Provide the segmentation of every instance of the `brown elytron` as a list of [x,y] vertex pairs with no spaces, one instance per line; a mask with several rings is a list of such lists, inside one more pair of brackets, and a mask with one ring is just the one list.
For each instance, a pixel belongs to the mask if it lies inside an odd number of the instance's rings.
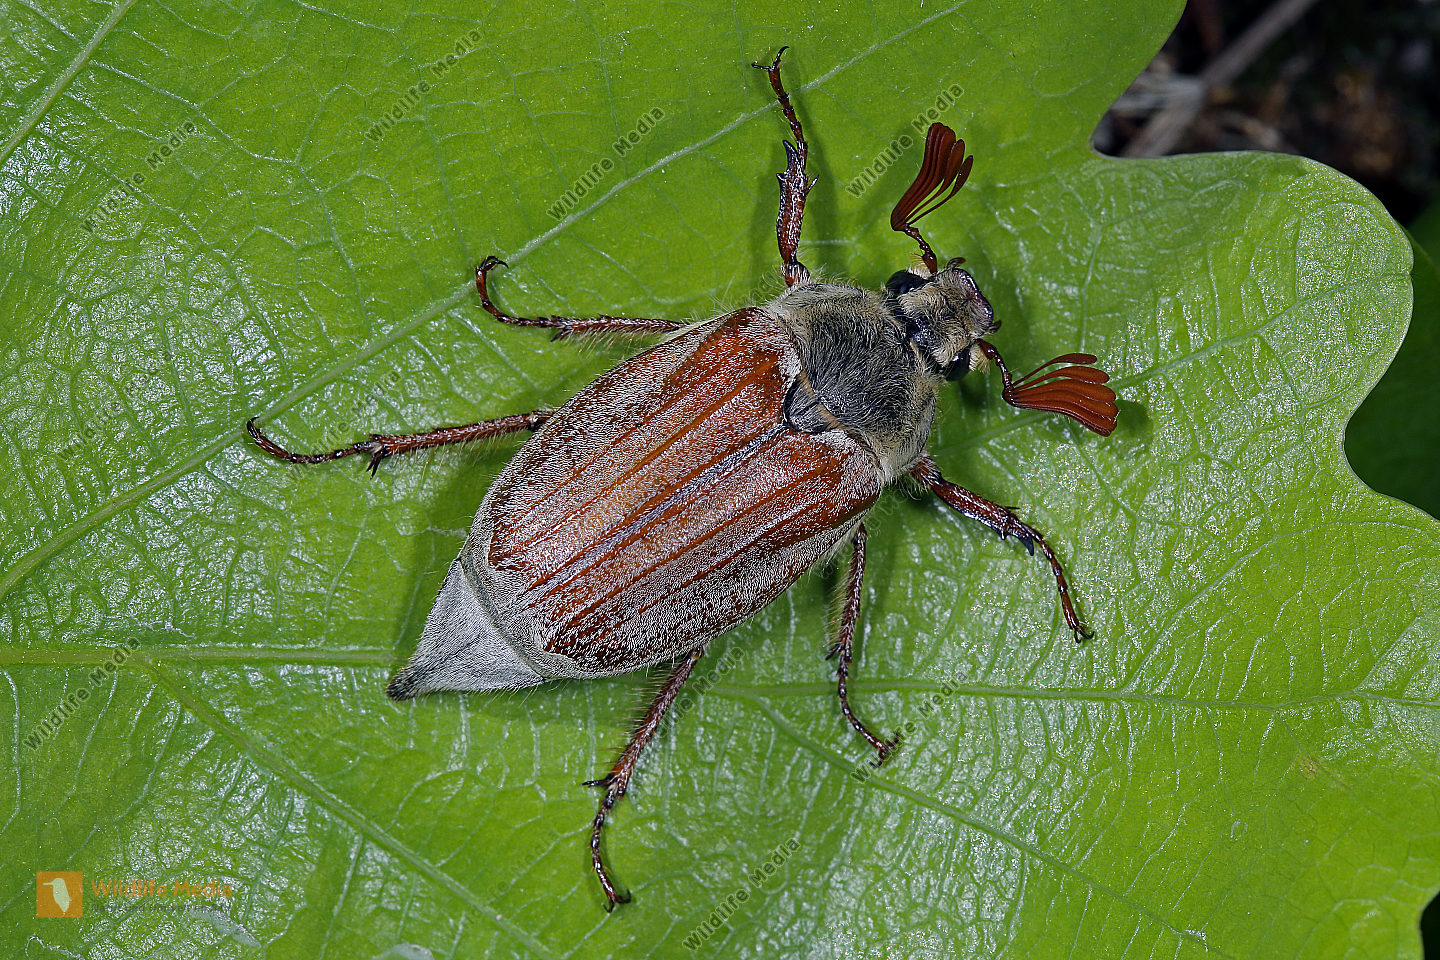
[[974,163],[949,127],[931,125],[919,174],[892,212],[891,225],[918,242],[921,263],[893,275],[881,291],[815,281],[797,256],[806,197],[808,142],[779,74],[779,54],[764,69],[795,142],[786,141],[777,234],[785,290],[771,301],[688,326],[657,318],[510,316],[494,304],[486,280],[502,261],[488,256],[475,271],[480,304],[500,322],[553,329],[557,338],[594,331],[670,335],[589,385],[562,407],[409,435],[379,435],[327,453],[293,454],[248,423],[250,434],[265,453],[305,465],[367,453],[372,473],[391,454],[527,431],[535,432],[486,493],[461,552],[451,566],[411,659],[386,690],[397,701],[435,690],[515,689],[558,677],[597,678],[669,662],[670,674],[612,768],[593,784],[605,790],[588,835],[593,865],[610,909],[630,896],[616,888],[602,855],[603,825],[630,782],[641,754],[711,641],[771,602],[805,571],[848,542],[852,548],[838,633],[831,649],[842,716],[884,761],[897,741],[875,735],[851,708],[849,692],[865,570],[865,515],[887,485],[909,480],[995,532],[1041,552],[1055,579],[1062,617],[1078,639],[1086,635],[1056,550],[1011,511],[945,480],[925,450],[941,385],[992,360],[1001,371],[1004,400],[1017,407],[1059,413],[1103,435],[1115,428],[1115,397],[1090,354],[1066,353],[1016,382],[988,337],[1000,324],[959,257],[942,266],[915,224],[957,192]]
[[[534,619],[551,626],[541,645],[546,653],[569,658],[587,675],[603,676],[674,657],[694,647],[692,637],[713,637],[769,603],[842,538],[878,497],[884,482],[865,453],[786,429],[780,417],[786,383],[780,368],[787,337],[777,321],[758,309],[745,309],[694,329],[617,367],[557,412],[545,428],[546,445],[522,447],[511,468],[492,488],[488,513],[494,518],[488,550],[489,567]],[[704,445],[687,440],[699,433]]]

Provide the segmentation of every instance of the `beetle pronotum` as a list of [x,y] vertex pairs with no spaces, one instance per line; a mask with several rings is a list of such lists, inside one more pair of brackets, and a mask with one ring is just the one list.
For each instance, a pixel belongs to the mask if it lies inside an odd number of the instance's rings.
[[882,292],[814,280],[796,255],[806,197],[808,144],[778,71],[782,51],[764,69],[795,141],[786,141],[777,232],[785,290],[767,303],[688,325],[660,319],[617,317],[516,317],[503,312],[490,298],[486,280],[501,260],[488,256],[475,271],[481,306],[503,323],[555,329],[555,338],[593,331],[670,334],[593,382],[562,407],[407,435],[380,435],[322,454],[292,454],[247,423],[258,447],[289,462],[314,463],[367,453],[371,472],[393,454],[531,430],[533,434],[484,496],[468,538],[445,578],[412,658],[386,689],[396,701],[431,691],[517,689],[555,678],[601,678],[671,661],[671,672],[613,767],[593,784],[604,790],[590,835],[591,860],[610,908],[630,897],[615,888],[600,852],[606,815],[628,787],[640,755],[710,641],[770,603],[810,567],[848,540],[852,549],[839,628],[832,650],[842,715],[883,761],[897,742],[873,734],[852,710],[847,691],[864,574],[866,535],[863,518],[885,487],[908,478],[959,512],[1043,554],[1054,575],[1062,614],[1077,640],[1088,634],[1070,598],[1062,565],[1045,538],[1011,511],[945,480],[925,449],[941,384],[993,360],[1001,372],[1004,400],[1017,407],[1059,412],[1106,436],[1116,424],[1115,396],[1089,354],[1068,353],[1015,381],[987,336],[1000,326],[972,277],[955,258],[942,267],[914,224],[952,196],[967,179],[973,160],[950,128],[936,122],[928,130],[920,173],[892,211],[891,226],[918,242],[921,263],[892,275]]

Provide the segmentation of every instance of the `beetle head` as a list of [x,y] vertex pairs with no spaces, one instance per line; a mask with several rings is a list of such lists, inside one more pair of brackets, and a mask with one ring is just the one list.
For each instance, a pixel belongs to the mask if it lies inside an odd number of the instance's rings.
[[985,363],[985,356],[974,344],[998,328],[991,307],[968,272],[960,268],[963,258],[952,259],[940,270],[936,256],[915,225],[918,220],[945,203],[966,182],[974,160],[965,154],[965,144],[949,127],[937,122],[929,127],[920,171],[891,212],[891,228],[909,236],[919,244],[923,266],[895,273],[885,287],[889,308],[933,373],[952,380]]
[[950,261],[942,270],[929,276],[910,271],[900,271],[892,276],[886,286],[887,301],[892,313],[905,329],[907,336],[937,375],[953,380],[985,363],[984,355],[973,345],[999,327],[990,305],[969,273],[959,267],[960,259]]

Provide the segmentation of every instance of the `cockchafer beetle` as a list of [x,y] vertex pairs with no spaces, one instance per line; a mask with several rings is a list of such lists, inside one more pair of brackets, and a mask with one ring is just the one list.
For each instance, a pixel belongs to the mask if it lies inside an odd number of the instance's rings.
[[852,548],[838,633],[833,646],[842,715],[883,761],[897,742],[873,734],[851,709],[847,693],[865,562],[865,514],[888,485],[909,478],[964,515],[1043,554],[1053,572],[1064,617],[1077,640],[1089,635],[1069,596],[1062,565],[1044,537],[1009,510],[945,480],[925,450],[941,384],[994,361],[1008,404],[1063,414],[1104,436],[1116,425],[1115,396],[1089,354],[1063,355],[1016,381],[985,337],[1000,327],[989,304],[957,257],[942,268],[914,223],[955,195],[974,161],[951,129],[937,122],[928,129],[920,172],[892,211],[891,226],[919,243],[921,264],[895,273],[880,292],[814,280],[796,255],[806,197],[808,141],[780,78],[782,48],[770,65],[762,64],[795,141],[786,141],[777,231],[785,290],[767,303],[691,324],[632,317],[516,317],[499,310],[488,295],[487,276],[503,261],[488,256],[475,271],[480,304],[501,322],[554,329],[556,339],[585,332],[668,333],[665,339],[597,379],[562,407],[409,435],[379,435],[324,454],[294,454],[273,442],[251,422],[246,427],[261,450],[291,462],[312,464],[367,453],[372,474],[392,454],[532,430],[533,434],[486,493],[458,558],[452,563],[410,662],[386,688],[396,701],[433,691],[518,689],[554,678],[598,679],[671,660],[671,672],[609,773],[589,783],[605,790],[591,828],[591,859],[610,909],[630,896],[617,890],[601,857],[601,830],[614,803],[625,794],[642,751],[712,639],[749,618],[847,540]]

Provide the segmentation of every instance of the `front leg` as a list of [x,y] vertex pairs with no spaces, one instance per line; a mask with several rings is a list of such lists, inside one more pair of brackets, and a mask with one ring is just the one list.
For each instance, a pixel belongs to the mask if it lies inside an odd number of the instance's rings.
[[603,787],[605,791],[593,822],[590,844],[593,867],[599,879],[607,899],[606,912],[611,911],[617,903],[627,903],[632,899],[629,893],[617,891],[601,856],[601,839],[603,827],[615,803],[625,794],[642,751],[659,728],[665,714],[707,647],[703,644],[685,655],[675,666],[648,709],[625,749],[607,775],[597,780],[587,781],[586,785]]
[[808,148],[801,125],[782,83],[779,72],[780,59],[787,47],[782,47],[769,67],[759,63],[751,64],[757,68],[766,70],[782,111],[790,126],[796,142],[784,141],[787,158],[787,167],[784,173],[777,175],[781,189],[781,198],[777,223],[777,239],[782,261],[782,271],[787,287],[810,282],[811,278],[805,266],[798,261],[796,254],[801,233],[805,199],[814,182],[807,180],[805,171]]
[[506,264],[495,256],[489,256],[476,268],[476,285],[483,307],[497,319],[507,324],[555,329],[554,341],[571,335],[595,332],[650,333],[673,331],[682,328],[682,324],[664,319],[623,317],[604,315],[587,318],[557,316],[537,317],[520,317],[508,314],[496,307],[488,295],[487,278],[490,271]]
[[910,475],[955,510],[986,525],[1002,538],[1012,537],[1020,541],[1033,556],[1037,544],[1049,563],[1055,578],[1063,615],[1077,642],[1092,635],[1079,616],[1072,602],[1067,581],[1062,567],[1054,551],[1039,532],[1019,519],[1009,508],[996,504],[944,479],[933,459],[925,455],[910,471]]

